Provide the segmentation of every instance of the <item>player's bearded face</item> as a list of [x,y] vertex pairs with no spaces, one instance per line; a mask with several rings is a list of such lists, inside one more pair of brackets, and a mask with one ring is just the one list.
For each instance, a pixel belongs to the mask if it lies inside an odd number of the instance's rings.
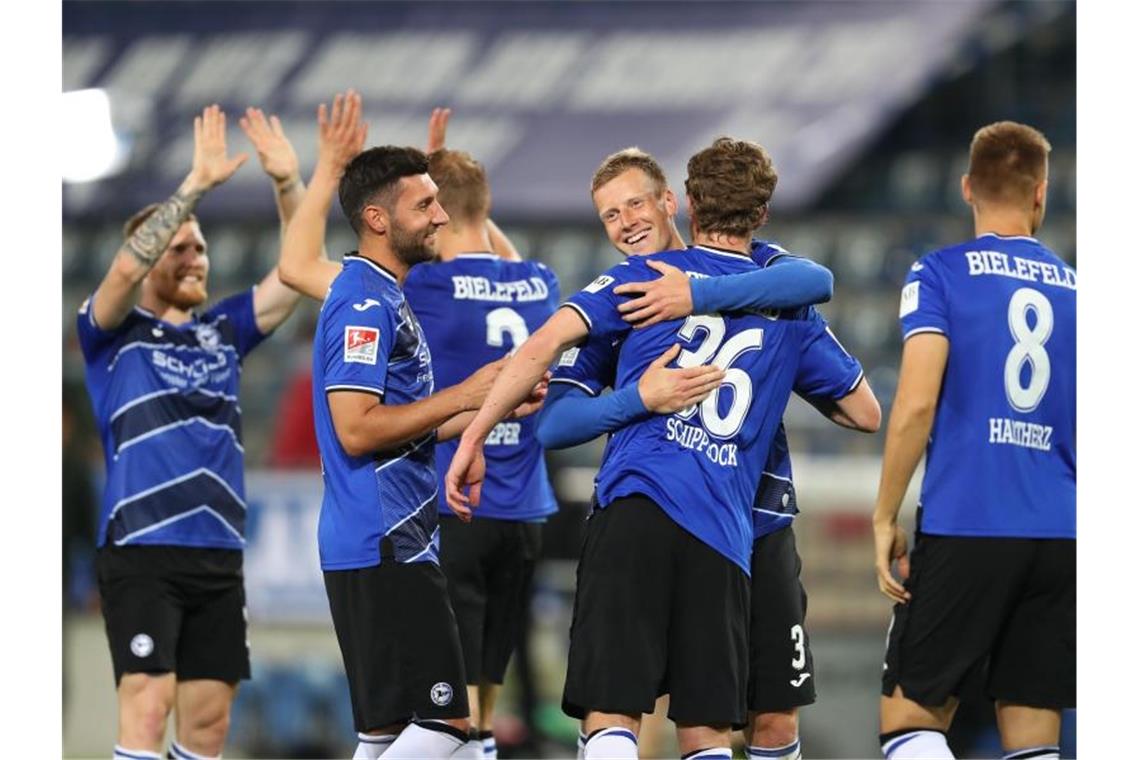
[[189,310],[207,301],[207,282],[209,262],[206,252],[206,243],[197,222],[184,223],[147,277],[150,286],[161,300],[180,309]]
[[635,167],[624,172],[602,186],[594,194],[594,201],[611,243],[625,255],[644,255],[674,248],[672,216],[676,209],[670,191],[662,192],[648,175]]
[[437,242],[437,231],[442,225],[428,222],[417,227],[402,225],[394,218],[389,227],[390,246],[399,259],[409,266],[422,262],[434,260],[439,255],[436,248]]

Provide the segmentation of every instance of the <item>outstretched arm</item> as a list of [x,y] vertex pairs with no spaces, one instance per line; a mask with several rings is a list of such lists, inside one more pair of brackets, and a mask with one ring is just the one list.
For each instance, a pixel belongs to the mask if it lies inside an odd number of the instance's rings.
[[871,433],[877,432],[881,423],[881,411],[879,403],[865,377],[863,377],[852,392],[837,400],[810,397],[806,399],[822,414],[839,426],[860,432]]
[[[445,148],[446,142],[446,132],[451,113],[451,108],[435,108],[429,118],[428,137],[425,152],[429,154]],[[491,244],[492,252],[504,259],[510,261],[521,261],[522,257],[503,231],[489,218],[486,223],[486,228]]]
[[676,267],[654,260],[647,261],[648,266],[663,274],[659,279],[637,283],[626,283],[614,289],[618,295],[644,294],[618,306],[625,320],[641,328],[663,321],[701,314],[729,311],[755,311],[798,307],[829,301],[832,295],[833,277],[830,270],[806,259],[785,255],[767,267],[754,272],[710,278],[691,279]]
[[703,401],[723,380],[725,371],[713,365],[671,369],[667,365],[680,353],[680,346],[676,344],[668,349],[647,368],[636,385],[630,385],[606,395],[591,396],[578,386],[565,383],[553,383],[551,392],[539,417],[536,434],[543,447],[548,449],[563,448],[583,443],[605,433],[609,433],[655,414],[670,414]]
[[[470,506],[478,504],[485,465],[483,461],[483,442],[495,425],[526,399],[540,381],[552,363],[565,349],[578,342],[588,334],[588,329],[582,318],[570,308],[560,308],[542,327],[528,338],[510,359],[492,387],[475,418],[465,430],[446,476],[446,495],[449,507],[462,519],[469,520],[471,516]],[[471,487],[470,498],[460,490],[466,486]]]
[[897,521],[903,497],[929,439],[949,352],[949,340],[941,334],[921,333],[907,339],[903,348],[898,388],[892,407],[884,450],[881,476],[873,518],[873,528],[875,543],[875,566],[881,591],[895,602],[907,602],[911,596],[892,575],[890,567],[893,560],[898,560],[901,577],[905,580],[910,570],[906,555],[906,538]]
[[225,139],[225,116],[218,105],[211,105],[194,119],[194,153],[191,171],[175,193],[158,207],[125,242],[116,255],[107,273],[95,292],[92,302],[92,317],[104,331],[119,326],[138,300],[142,282],[164,252],[181,225],[187,220],[204,194],[233,175],[246,160],[247,154],[228,157]]
[[[282,237],[304,194],[304,184],[301,180],[297,156],[276,115],[270,116],[268,120],[260,109],[249,107],[239,124],[253,145],[263,169],[273,182],[275,199],[278,210]],[[254,310],[258,328],[263,333],[271,332],[291,314],[299,299],[299,294],[282,282],[276,266],[259,284],[254,293]]]
[[323,300],[332,282],[341,271],[341,265],[328,259],[324,246],[328,212],[346,166],[361,150],[367,135],[367,124],[361,120],[362,105],[360,95],[350,90],[347,95],[336,94],[330,114],[325,104],[320,105],[318,111],[318,158],[309,187],[287,227],[282,244],[279,268],[282,281],[295,290],[317,300]]

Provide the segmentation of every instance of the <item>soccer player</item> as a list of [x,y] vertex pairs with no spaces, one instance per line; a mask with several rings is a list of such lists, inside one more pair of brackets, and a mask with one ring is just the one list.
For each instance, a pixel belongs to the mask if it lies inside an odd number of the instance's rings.
[[[799,580],[800,561],[796,551],[792,524],[797,508],[785,432],[779,426],[753,508],[755,542],[752,557],[748,749],[752,756],[778,759],[799,757],[798,707],[815,701],[811,651],[805,628],[806,594]],[[653,374],[676,355],[676,350],[654,362],[637,384],[605,397],[596,394],[613,383],[618,350],[608,342],[591,338],[580,348],[571,349],[555,370],[550,392],[539,420],[539,438],[548,449],[576,445],[656,412],[667,414],[703,400],[694,390],[663,396]],[[682,271],[656,261],[647,262],[663,276],[647,283],[622,285],[614,291],[640,296],[619,306],[628,319],[648,326],[664,319],[690,316],[694,297],[707,293],[725,309],[734,308],[733,298],[747,298],[752,308],[793,307],[830,297],[830,274],[824,290],[812,291],[813,281],[822,267],[799,261],[775,244],[753,240],[751,257],[764,268],[767,282],[755,273],[738,277],[756,284],[738,295],[731,291],[734,278],[690,280]],[[610,239],[623,254],[638,255],[626,240],[665,250],[681,241],[669,210],[675,207],[662,169],[653,157],[637,149],[625,149],[606,158],[595,173],[591,192]],[[794,389],[839,424],[870,433],[879,428],[879,406],[857,363],[829,333],[829,340],[815,341],[801,364]]]
[[[465,520],[478,504],[484,475],[483,439],[559,353],[589,336],[624,341],[616,372],[618,391],[637,382],[648,366],[676,341],[686,346],[676,359],[681,368],[711,363],[725,370],[725,383],[698,406],[670,416],[653,416],[624,428],[610,440],[597,482],[598,509],[590,519],[579,575],[563,709],[586,720],[586,757],[637,757],[636,734],[642,712],[650,711],[658,693],[669,693],[682,753],[689,757],[730,757],[729,730],[745,721],[749,572],[752,543],[751,509],[763,463],[790,391],[803,347],[826,334],[821,320],[773,318],[750,313],[694,316],[681,323],[668,320],[635,332],[621,318],[614,286],[652,276],[645,257],[634,257],[611,269],[570,299],[511,359],[461,440],[446,479],[448,505]],[[653,255],[696,276],[743,274],[759,269],[750,258],[749,234],[760,225],[777,176],[765,151],[755,144],[723,138],[691,158],[686,185],[695,246]]]
[[[468,154],[444,148],[450,109],[435,109],[429,122],[429,174],[439,186],[438,200],[451,220],[437,232],[439,261],[411,267],[403,284],[404,296],[420,323],[432,355],[432,374],[441,387],[456,385],[476,369],[505,355],[552,314],[560,301],[557,277],[541,263],[525,262],[489,218],[490,190],[483,167]],[[469,527],[450,516],[440,520],[440,561],[457,621],[466,670],[468,699],[485,760],[492,760],[498,753],[492,729],[494,708],[517,636],[527,589],[540,548],[540,523],[557,509],[542,451],[535,438],[532,418],[502,422],[491,436],[491,486],[479,520]],[[282,265],[290,272],[289,282],[320,301],[341,265],[321,258],[315,248],[285,250]],[[455,445],[447,441],[436,444],[436,466],[441,482]]]
[[434,467],[434,443],[456,435],[480,403],[502,362],[488,364],[460,383],[436,392],[429,349],[418,321],[400,289],[412,265],[432,259],[439,231],[450,219],[438,202],[436,186],[428,174],[428,156],[413,148],[381,147],[360,152],[366,134],[357,94],[335,98],[331,115],[321,105],[319,155],[310,192],[287,231],[284,247],[319,251],[334,191],[359,240],[359,251],[347,254],[321,309],[314,349],[314,408],[325,490],[318,526],[321,561],[334,624],[345,663],[359,743],[355,758],[483,757],[481,742],[468,740],[470,725],[465,673],[455,620],[438,562],[437,477]]
[[[880,485],[874,513],[875,566],[881,591],[895,603],[882,680],[880,743],[887,758],[952,758],[945,736],[965,683],[980,677],[993,701],[1006,758],[1058,758],[1061,709],[1075,706],[1076,585],[1075,422],[1076,272],[1033,237],[1045,214],[1049,143],[1036,128],[1002,121],[978,130],[971,144],[969,170],[962,180],[962,196],[973,211],[976,239],[927,254],[912,266],[899,304],[903,343],[899,385],[887,432]],[[907,539],[896,521],[902,498],[925,448],[926,458],[913,551],[907,556]],[[901,584],[892,576],[891,563],[897,560]]]
[[[98,533],[97,571],[118,696],[119,725],[114,757],[124,759],[159,758],[169,712],[175,709],[176,735],[168,756],[185,759],[220,756],[238,681],[250,677],[242,574],[242,553],[245,510],[238,382],[241,360],[290,314],[298,298],[272,271],[254,288],[225,299],[201,314],[195,310],[207,300],[208,249],[193,210],[204,194],[233,175],[247,157],[227,155],[224,113],[214,104],[194,119],[194,153],[191,171],[172,197],[139,211],[125,225],[126,238],[100,285],[79,309],[78,333],[86,364],[86,380],[106,457],[107,479]],[[295,154],[275,118],[269,124],[261,112],[251,108],[241,122],[273,182],[282,223],[289,220],[303,193]]]

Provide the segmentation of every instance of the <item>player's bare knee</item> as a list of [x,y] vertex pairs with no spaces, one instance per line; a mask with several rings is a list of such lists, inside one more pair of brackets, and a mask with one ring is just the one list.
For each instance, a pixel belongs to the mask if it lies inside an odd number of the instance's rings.
[[174,703],[173,678],[140,674],[125,674],[120,681],[118,690],[120,713],[120,741],[131,746],[159,746],[164,736],[167,720]]
[[906,697],[900,687],[896,687],[892,696],[880,698],[880,732],[887,733],[907,728],[926,728],[943,731],[948,729],[957,706],[957,700],[952,698],[940,706],[926,706]]
[[798,736],[798,712],[794,709],[789,711],[756,713],[750,715],[750,729],[749,744],[753,746],[768,747],[781,747],[793,743]]
[[729,747],[731,743],[731,726],[727,725],[695,725],[677,724],[677,731],[678,743],[681,754],[685,755],[696,751],[718,747]]

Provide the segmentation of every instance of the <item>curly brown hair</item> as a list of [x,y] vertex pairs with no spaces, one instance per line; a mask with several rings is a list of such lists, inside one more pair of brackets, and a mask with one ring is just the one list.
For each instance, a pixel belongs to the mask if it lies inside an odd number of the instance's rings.
[[467,152],[447,149],[441,149],[429,154],[428,172],[439,188],[438,201],[450,217],[454,226],[464,226],[468,224],[482,224],[489,214],[491,202],[490,188],[483,165]]
[[747,237],[767,220],[767,205],[774,191],[778,179],[777,172],[769,154],[759,145],[750,141],[721,137],[690,158],[687,166],[688,176],[685,182],[686,191],[691,201],[691,211],[696,228],[705,233],[722,233],[736,237]]
[[591,180],[591,196],[601,187],[630,169],[638,169],[642,171],[653,181],[658,197],[665,192],[668,183],[663,169],[652,155],[635,146],[611,154],[605,158],[596,170]]
[[1010,121],[1001,121],[984,126],[976,132],[971,143],[968,176],[972,192],[978,199],[1003,204],[1032,205],[1036,186],[1046,179],[1048,155],[1052,147],[1042,133],[1033,127]]

